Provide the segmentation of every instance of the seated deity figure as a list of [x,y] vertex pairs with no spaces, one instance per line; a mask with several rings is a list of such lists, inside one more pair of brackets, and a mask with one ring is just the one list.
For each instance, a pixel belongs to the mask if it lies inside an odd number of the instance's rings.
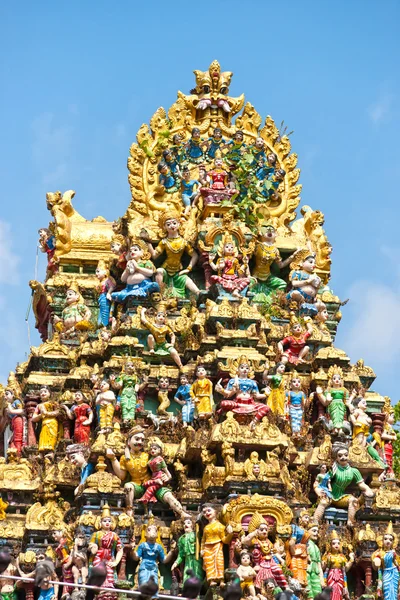
[[237,361],[235,375],[229,380],[225,389],[221,384],[221,380],[216,384],[215,389],[218,393],[222,394],[224,398],[220,403],[218,413],[225,413],[231,410],[237,418],[248,414],[252,419],[250,426],[252,429],[265,416],[269,414],[271,409],[259,400],[265,400],[266,395],[261,393],[255,380],[251,378],[252,376],[250,363],[246,356],[241,356]]
[[154,264],[150,260],[150,254],[146,244],[143,240],[134,238],[132,241],[126,257],[128,261],[124,270],[121,276],[121,281],[127,285],[123,290],[111,293],[111,300],[118,303],[122,303],[128,298],[144,298],[154,292],[159,292],[159,285],[152,279],[155,272]]

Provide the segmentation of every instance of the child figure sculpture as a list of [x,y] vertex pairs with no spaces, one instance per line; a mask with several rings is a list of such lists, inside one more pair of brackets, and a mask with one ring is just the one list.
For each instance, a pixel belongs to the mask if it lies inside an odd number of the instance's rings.
[[209,254],[209,263],[212,269],[217,272],[217,275],[211,275],[210,282],[221,286],[223,290],[235,298],[239,298],[245,295],[246,290],[250,283],[250,274],[248,264],[248,259],[246,255],[242,258],[243,263],[241,266],[238,258],[238,250],[235,241],[230,233],[225,233],[222,237],[217,249],[217,253],[219,257],[216,263],[214,262],[215,258],[215,254]]

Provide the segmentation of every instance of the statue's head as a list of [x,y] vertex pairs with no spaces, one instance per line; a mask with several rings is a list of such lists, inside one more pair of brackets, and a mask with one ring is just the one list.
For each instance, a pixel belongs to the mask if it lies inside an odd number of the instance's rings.
[[275,242],[276,238],[276,230],[274,226],[270,223],[269,223],[262,227],[261,226],[260,236],[262,239],[270,243],[271,243]]
[[262,150],[264,148],[265,144],[265,143],[262,137],[257,137],[255,141],[255,146],[258,150]]
[[314,542],[318,540],[319,532],[319,526],[318,522],[313,521],[309,523],[308,530],[308,537]]
[[145,438],[144,429],[139,426],[134,426],[128,434],[128,445],[131,450],[137,452],[143,450],[144,446]]
[[160,377],[158,381],[158,388],[164,390],[168,389],[169,387],[170,382],[168,377]]
[[243,131],[239,130],[238,130],[234,133],[233,138],[236,143],[240,143],[243,142],[244,138],[244,136]]
[[44,386],[40,388],[40,393],[39,391],[40,398],[42,402],[48,400],[50,397],[50,391],[48,387]]
[[222,138],[222,132],[220,128],[215,128],[214,127],[213,134],[214,139],[219,140]]
[[202,515],[209,521],[214,518],[216,517],[216,511],[215,507],[212,504],[208,503],[203,505],[202,510]]
[[275,180],[278,181],[283,181],[286,174],[286,171],[283,169],[279,169],[275,171]]
[[184,518],[183,523],[183,528],[185,533],[189,533],[193,531],[194,529],[193,523],[191,518],[187,517],[188,518]]
[[316,265],[316,255],[313,253],[309,253],[305,258],[302,263],[302,269],[308,273],[313,273],[315,269]]
[[80,390],[77,390],[74,395],[74,401],[78,404],[80,405],[81,404],[85,401],[85,398],[83,394]]
[[277,156],[275,153],[271,152],[270,151],[267,155],[267,160],[270,166],[275,166],[275,165],[277,161]]
[[87,462],[90,453],[90,449],[82,444],[72,444],[67,447],[66,454],[67,460],[77,467],[82,468]]
[[105,392],[109,390],[110,389],[110,385],[108,381],[104,379],[103,379],[100,384],[100,390],[101,392]]
[[206,370],[205,366],[201,364],[198,364],[196,368],[196,376],[199,378],[205,378],[207,373]]
[[194,127],[191,132],[192,138],[196,139],[196,140],[200,139],[200,129],[196,127]]

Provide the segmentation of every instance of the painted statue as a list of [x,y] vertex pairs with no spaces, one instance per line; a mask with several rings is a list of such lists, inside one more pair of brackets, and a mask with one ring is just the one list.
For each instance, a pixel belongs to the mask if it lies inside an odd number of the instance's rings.
[[190,389],[190,395],[195,405],[195,415],[201,419],[212,417],[213,407],[213,386],[211,381],[207,378],[207,374],[205,366],[201,364],[197,364],[195,374],[197,376]]
[[50,273],[56,272],[58,268],[58,260],[55,255],[56,245],[56,240],[54,234],[47,228],[42,228],[38,230],[39,236],[39,240],[38,244],[40,249],[43,253],[47,254],[47,268]]
[[[179,298],[185,298],[186,289],[197,296],[200,293],[198,287],[188,275],[196,264],[198,256],[192,246],[185,238],[180,235],[179,229],[181,225],[181,217],[176,211],[165,211],[160,218],[160,228],[167,234],[160,241],[155,250],[150,242],[148,234],[143,229],[141,236],[148,244],[149,251],[153,260],[165,253],[166,259],[160,268],[156,269],[156,281],[162,289],[163,285],[168,287],[173,295]],[[182,267],[182,259],[185,254],[190,255],[190,260],[189,265],[185,268]]]
[[255,570],[251,565],[251,554],[246,550],[242,550],[240,553],[240,564],[238,568],[237,566],[236,573],[237,577],[239,577],[241,589],[243,590],[243,594],[247,592],[250,597],[254,598],[256,597],[255,582],[257,576],[257,572]]
[[229,164],[231,168],[236,168],[235,167],[240,160],[243,152],[246,148],[244,141],[244,136],[243,131],[237,130],[234,134],[232,139],[225,144],[222,149],[226,149],[228,150],[225,156],[225,161]]
[[223,167],[223,159],[218,151],[214,160],[214,165],[212,169],[207,173],[207,180],[209,185],[212,190],[221,191],[225,190],[228,186],[228,173]]
[[342,369],[335,365],[329,368],[328,375],[328,387],[324,394],[319,386],[316,391],[317,396],[322,405],[326,407],[330,418],[330,422],[329,427],[332,434],[337,435],[343,431],[349,434],[349,428],[346,417],[347,409],[352,410],[351,402],[354,397],[353,393],[350,398],[348,391],[344,386]]
[[293,576],[301,585],[305,586],[307,582],[307,571],[308,561],[307,546],[308,536],[307,532],[310,519],[310,513],[304,509],[299,514],[298,524],[292,524],[292,528],[291,537],[288,544],[288,551],[286,564],[293,574]]
[[89,545],[89,552],[93,555],[92,562],[92,566],[95,567],[101,563],[105,562],[107,573],[106,578],[101,588],[113,588],[117,577],[116,569],[121,561],[123,554],[123,545],[118,535],[113,530],[116,526],[116,521],[111,515],[110,509],[108,505],[104,505],[98,525],[99,530],[92,535]]
[[26,419],[24,406],[21,400],[15,397],[13,389],[6,388],[4,392],[4,399],[7,404],[6,411],[10,421],[10,427],[12,431],[12,435],[8,447],[15,448],[20,456],[23,447],[26,443]]
[[71,444],[67,446],[66,453],[67,460],[80,469],[80,483],[74,491],[75,496],[80,495],[84,489],[87,478],[95,472],[95,465],[88,461],[90,454],[90,448],[82,444]]
[[252,378],[251,365],[246,356],[241,356],[237,361],[237,368],[235,376],[230,379],[224,389],[219,380],[215,388],[216,391],[223,395],[225,399],[220,402],[219,411],[224,413],[231,410],[236,416],[249,415],[253,418],[250,425],[251,429],[265,416],[270,412],[270,408],[265,404],[261,403],[260,400],[265,400],[267,395],[260,393],[257,382]]
[[187,167],[185,167],[182,172],[181,187],[181,193],[182,201],[184,205],[185,209],[185,215],[189,214],[191,206],[194,206],[196,202],[200,195],[199,189],[201,184],[198,180],[190,178],[190,169]]
[[132,555],[135,561],[140,561],[138,569],[138,582],[139,586],[147,583],[151,577],[157,585],[159,581],[158,568],[158,564],[167,562],[171,559],[172,551],[167,554],[161,541],[159,530],[155,524],[151,523],[142,528],[142,537],[140,543],[133,551]]
[[396,432],[393,427],[396,421],[394,411],[390,409],[386,416],[385,423],[381,437],[384,444],[384,454],[387,466],[387,475],[391,477],[394,475],[393,468],[393,443],[397,438]]
[[240,298],[245,295],[250,282],[250,274],[248,264],[248,259],[246,255],[243,256],[241,266],[238,256],[238,250],[235,241],[230,233],[224,233],[217,247],[218,261],[214,262],[216,254],[209,254],[209,263],[213,271],[218,273],[210,276],[210,283],[219,285],[226,292],[236,298]]
[[76,331],[86,331],[92,327],[90,322],[91,316],[91,311],[86,305],[82,296],[81,295],[77,283],[71,283],[66,292],[66,305],[62,312],[62,317],[54,316],[53,321],[56,330],[60,332],[61,336],[65,338],[73,337],[76,333]]
[[300,307],[301,313],[310,316],[316,316],[321,307],[326,305],[316,297],[321,284],[321,278],[314,273],[316,266],[316,257],[315,253],[310,253],[309,249],[304,249],[299,252],[291,263],[292,270],[290,274],[290,281],[292,288],[287,295],[288,301],[295,301]]
[[164,445],[159,438],[154,437],[149,440],[149,460],[147,464],[147,467],[150,474],[150,478],[142,484],[145,489],[144,494],[139,498],[139,502],[147,504],[151,502],[156,502],[157,500],[155,493],[163,487],[165,483],[169,482],[172,478],[164,458],[163,455],[164,449]]
[[177,547],[178,545],[178,555],[175,561],[171,567],[172,571],[182,564],[184,565],[183,576],[183,583],[190,577],[189,571],[192,570],[195,576],[202,580],[203,577],[202,562],[197,556],[197,542],[195,529],[191,518],[185,518],[183,521],[184,534],[179,537]]
[[278,342],[278,350],[281,356],[281,360],[285,365],[288,363],[295,365],[301,364],[305,362],[309,351],[309,347],[307,344],[307,339],[312,335],[313,329],[310,317],[305,317],[304,322],[306,326],[305,330],[294,314],[291,314],[290,321],[290,334]]
[[330,479],[330,475],[326,464],[322,464],[320,467],[319,472],[316,477],[313,486],[313,488],[318,498],[326,497],[328,498],[332,498],[332,489]]
[[252,556],[257,574],[255,584],[257,590],[262,590],[264,582],[270,578],[274,578],[278,586],[285,590],[288,584],[281,565],[275,560],[273,550],[274,552],[273,544],[269,538],[269,528],[268,524],[263,517],[259,513],[255,513],[250,520],[248,527],[248,534],[241,540],[243,545],[252,548]]
[[[167,318],[167,311],[164,303],[159,303],[154,318],[150,320],[146,314],[146,308],[141,308],[140,317],[142,323],[150,332],[147,338],[150,353],[162,356],[166,356],[170,355],[179,368],[183,367],[179,354],[174,346],[176,341],[175,334],[166,322]],[[171,341],[167,343],[167,335]]]
[[231,541],[233,530],[230,524],[226,527],[218,520],[216,510],[212,504],[205,504],[202,508],[202,515],[207,523],[204,527],[201,542],[201,548],[200,553],[203,559],[203,567],[205,572],[208,585],[212,587],[220,583],[224,580],[224,560],[223,545]]
[[285,379],[284,381],[285,365],[283,362],[278,362],[275,369],[275,374],[271,375],[266,374],[266,375],[263,381],[269,388],[269,392],[267,400],[267,405],[273,413],[283,416],[285,413]]
[[253,158],[252,166],[255,167],[257,166],[260,160],[266,160],[265,147],[265,142],[263,138],[257,137],[253,145],[248,148],[248,151],[252,154]]
[[327,586],[332,587],[332,593],[331,600],[342,600],[342,598],[349,598],[349,594],[347,586],[347,579],[346,574],[354,563],[355,556],[351,551],[348,558],[343,554],[341,541],[336,531],[332,531],[329,537],[329,548],[322,558],[322,565],[325,573]]
[[108,327],[110,321],[111,299],[112,301],[111,294],[116,287],[116,283],[113,277],[110,276],[109,270],[106,266],[104,260],[99,260],[96,270],[96,276],[99,281],[99,286],[98,291],[99,295],[98,299],[99,309],[99,316],[98,320],[100,326]]
[[226,144],[226,140],[222,136],[222,132],[220,128],[214,128],[212,136],[205,141],[206,149],[206,154],[209,159],[214,160],[216,155],[216,151],[221,151],[221,148]]
[[399,592],[399,582],[400,560],[396,550],[398,543],[397,535],[393,531],[392,521],[390,522],[383,536],[379,536],[378,540],[379,549],[372,554],[372,565],[378,572],[378,594],[380,590],[383,600],[397,600]]
[[33,415],[32,420],[34,422],[41,422],[41,429],[39,437],[38,448],[39,452],[43,452],[46,456],[50,457],[54,456],[54,452],[58,442],[61,437],[61,430],[58,418],[60,414],[59,404],[51,398],[50,390],[46,387],[42,387],[40,390],[40,404],[38,404]]
[[191,385],[188,376],[183,373],[180,376],[180,385],[176,391],[174,398],[174,401],[178,403],[182,408],[182,422],[184,427],[186,427],[193,424],[195,411],[195,405],[190,393],[191,389]]
[[[144,494],[146,490],[144,484],[149,480],[150,476],[148,468],[148,464],[150,457],[148,453],[144,451],[145,436],[143,428],[136,426],[128,433],[127,445],[124,453],[118,461],[113,451],[109,447],[107,450],[107,456],[110,460],[114,472],[123,483],[128,477],[129,481],[125,483],[124,487],[126,495],[126,505],[128,513],[132,514],[134,500],[139,500]],[[167,504],[180,518],[190,516],[183,509],[181,504],[175,497],[169,488],[162,486],[155,491],[154,495],[157,500]]]
[[191,136],[187,143],[185,147],[187,160],[192,163],[197,164],[201,163],[204,157],[204,153],[202,147],[204,140],[201,139],[200,128],[194,127],[191,132]]
[[[364,395],[362,395],[351,402],[353,406],[350,416],[350,420],[353,426],[353,444],[357,444],[365,448],[370,456],[385,470],[387,465],[375,446],[378,440],[376,438],[377,434],[370,433],[372,425],[372,418],[366,413],[367,405],[367,401]],[[381,440],[379,436],[379,443]]]
[[179,163],[172,149],[165,149],[163,152],[163,160],[175,177],[175,175],[181,176],[181,173]]
[[100,428],[100,432],[104,433],[107,432],[111,432],[113,428],[113,419],[115,410],[116,400],[114,392],[110,388],[110,383],[105,379],[100,383],[98,395],[97,393],[95,404],[98,411],[98,419]]
[[159,173],[159,183],[163,191],[167,193],[172,193],[176,192],[179,188],[179,182],[178,175],[174,173],[165,161],[161,161],[157,166]]
[[126,423],[135,419],[136,412],[137,396],[140,386],[135,365],[132,361],[128,359],[125,364],[123,370],[119,376],[110,375],[110,381],[111,385],[115,390],[119,390],[117,401],[117,407],[120,407],[122,415],[122,420]]
[[250,289],[253,294],[253,302],[265,302],[272,293],[278,291],[282,291],[286,289],[286,282],[282,279],[271,273],[271,268],[276,267],[283,269],[296,257],[297,251],[282,261],[280,253],[276,245],[276,238],[277,234],[274,225],[268,224],[261,227],[260,231],[257,237],[254,253],[255,264],[253,269],[252,276],[253,280]]
[[302,427],[306,400],[306,396],[302,389],[301,379],[295,370],[291,373],[290,384],[290,390],[286,392],[287,414],[288,412],[292,433],[295,435],[299,435]]
[[73,438],[75,443],[89,445],[90,443],[90,431],[93,420],[93,412],[90,405],[80,390],[77,390],[74,394],[74,403],[70,409],[66,404],[62,405],[69,419],[74,421],[74,431]]
[[146,244],[143,240],[136,238],[130,244],[129,250],[126,254],[127,263],[124,270],[121,275],[121,281],[126,284],[125,289],[111,293],[111,300],[121,304],[128,298],[139,299],[144,298],[154,292],[159,292],[159,285],[152,278],[155,272],[155,268],[153,264],[150,260],[150,254]]
[[314,516],[317,521],[321,520],[327,507],[332,504],[334,506],[348,509],[348,519],[347,523],[349,527],[354,527],[355,515],[360,503],[356,497],[346,492],[347,488],[352,484],[356,484],[366,498],[374,498],[374,493],[365,482],[359,470],[349,464],[349,450],[345,444],[337,443],[335,446],[333,454],[334,462],[329,473],[332,492],[331,498],[326,495],[321,496]]
[[307,578],[307,597],[312,600],[317,594],[321,592],[323,587],[325,587],[324,574],[323,574],[321,553],[318,546],[319,530],[319,524],[316,522],[310,522],[308,528],[307,555],[308,555]]

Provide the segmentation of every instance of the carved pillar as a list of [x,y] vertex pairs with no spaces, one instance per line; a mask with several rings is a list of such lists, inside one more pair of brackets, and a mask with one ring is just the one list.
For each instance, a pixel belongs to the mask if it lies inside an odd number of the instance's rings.
[[28,393],[25,398],[25,408],[27,420],[27,446],[34,446],[37,442],[34,425],[32,421],[32,417],[39,402],[39,396],[35,394],[30,394]]
[[383,413],[372,413],[371,416],[372,420],[372,424],[374,431],[380,435],[381,435],[383,430],[385,419],[385,414]]

